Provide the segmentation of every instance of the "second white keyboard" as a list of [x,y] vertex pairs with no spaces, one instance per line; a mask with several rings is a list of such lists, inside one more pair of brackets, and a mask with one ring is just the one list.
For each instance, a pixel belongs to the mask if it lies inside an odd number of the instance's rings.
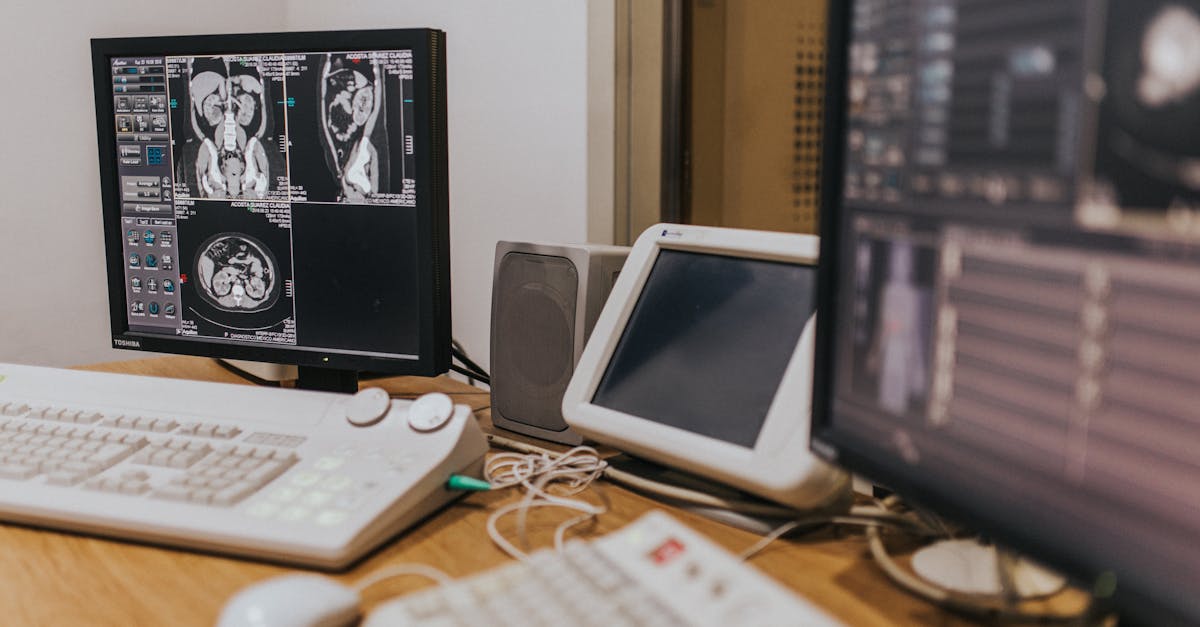
[[0,364],[0,520],[332,569],[344,567],[456,496],[443,486],[452,473],[478,474],[487,444],[469,408],[459,404],[448,423],[433,431],[418,431],[407,424],[406,413],[411,401],[394,400],[382,421],[365,428],[347,422],[349,395],[152,378]]
[[662,512],[650,512],[621,530],[588,542],[570,541],[561,553],[546,549],[532,554],[528,561],[513,563],[445,586],[427,589],[384,603],[369,615],[362,627],[380,627],[480,625],[519,626],[593,625],[598,627],[751,626],[773,627],[841,625],[838,621],[698,533]]

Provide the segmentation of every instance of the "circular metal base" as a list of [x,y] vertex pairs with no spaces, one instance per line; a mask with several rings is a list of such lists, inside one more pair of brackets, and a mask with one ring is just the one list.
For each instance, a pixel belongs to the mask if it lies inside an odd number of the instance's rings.
[[1006,563],[1012,590],[1020,600],[1049,596],[1061,590],[1065,584],[1065,579],[1054,573],[1023,558],[1004,559],[993,546],[985,546],[973,540],[941,540],[917,551],[912,557],[912,567],[917,574],[929,582],[954,591],[968,594],[1001,595],[1006,593],[1001,582],[1000,563]]

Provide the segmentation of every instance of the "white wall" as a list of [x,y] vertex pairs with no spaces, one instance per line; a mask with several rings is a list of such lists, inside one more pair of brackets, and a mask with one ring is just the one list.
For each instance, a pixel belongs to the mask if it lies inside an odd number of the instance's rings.
[[177,5],[123,0],[104,2],[9,2],[0,5],[0,50],[21,63],[10,69],[6,97],[0,100],[0,117],[6,124],[0,155],[0,361],[60,365],[139,357],[139,353],[111,350],[103,265],[95,125],[88,38],[125,35],[436,26],[448,32],[448,84],[453,306],[455,334],[477,360],[487,364],[492,266],[495,242],[502,239],[578,242],[587,239],[587,0],[523,0],[519,3],[478,0],[365,0],[318,3],[301,0],[209,0],[203,12],[182,12]]
[[209,0],[203,12],[179,12],[172,5],[138,0],[109,0],[105,2],[10,0],[0,5],[0,50],[10,63],[0,108],[4,129],[0,152],[0,361],[55,365],[64,365],[137,357],[135,353],[111,350],[105,273],[103,268],[96,133],[89,38],[133,35],[275,30],[282,26],[284,0]]
[[448,112],[453,333],[481,366],[488,363],[491,282],[496,241],[503,240],[566,242],[587,242],[587,0],[345,0],[333,3],[294,1],[288,6],[287,30],[430,27],[447,31]]

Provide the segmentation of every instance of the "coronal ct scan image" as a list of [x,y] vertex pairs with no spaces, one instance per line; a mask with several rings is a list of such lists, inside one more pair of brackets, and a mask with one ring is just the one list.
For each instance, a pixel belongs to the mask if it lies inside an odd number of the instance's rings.
[[171,94],[177,180],[185,185],[179,194],[194,198],[266,199],[286,195],[286,187],[278,181],[287,179],[276,131],[282,132],[282,116],[278,110],[280,98],[273,77],[279,75],[278,64],[256,57],[198,57],[172,59]]
[[294,105],[287,109],[290,141],[289,164],[293,194],[313,202],[415,206],[412,188],[411,156],[407,149],[406,121],[412,114],[410,50],[308,54],[287,76],[287,92]]
[[212,305],[225,311],[236,312],[253,312],[269,307],[278,296],[279,288],[277,262],[268,249],[249,235],[232,233],[225,233],[212,237],[201,249],[197,257],[194,277],[197,284],[199,294]]

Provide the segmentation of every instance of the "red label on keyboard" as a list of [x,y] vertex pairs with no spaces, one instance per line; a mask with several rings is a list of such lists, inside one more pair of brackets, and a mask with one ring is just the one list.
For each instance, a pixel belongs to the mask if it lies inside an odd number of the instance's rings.
[[677,557],[685,552],[685,547],[681,542],[674,538],[670,538],[665,542],[650,553],[650,556],[657,565],[665,565]]

